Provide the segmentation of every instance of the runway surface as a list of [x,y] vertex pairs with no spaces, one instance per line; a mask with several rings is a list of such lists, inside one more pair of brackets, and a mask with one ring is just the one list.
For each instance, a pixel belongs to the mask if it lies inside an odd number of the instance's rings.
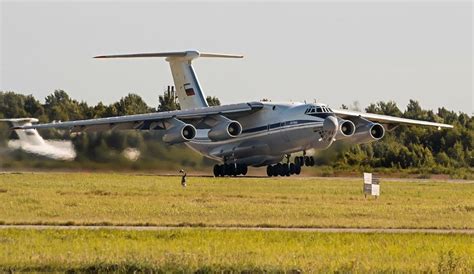
[[303,232],[337,233],[416,233],[441,234],[474,234],[474,229],[439,229],[391,228],[303,228],[291,227],[287,228],[275,227],[220,227],[213,226],[209,227],[163,226],[125,226],[103,225],[83,225],[85,226],[72,225],[68,226],[64,225],[0,225],[0,229],[35,229],[39,230],[54,229],[74,230],[79,229],[97,230],[101,229],[122,230],[147,231],[177,230],[186,229],[198,229],[221,230],[237,230],[260,231],[280,231]]

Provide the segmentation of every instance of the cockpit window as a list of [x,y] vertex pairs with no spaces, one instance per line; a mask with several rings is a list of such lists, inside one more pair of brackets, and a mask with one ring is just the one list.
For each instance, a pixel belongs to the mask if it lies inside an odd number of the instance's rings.
[[310,107],[309,107],[305,110],[305,114],[312,113],[326,113],[333,112],[333,110],[327,107],[322,107],[316,106],[318,107],[312,106]]

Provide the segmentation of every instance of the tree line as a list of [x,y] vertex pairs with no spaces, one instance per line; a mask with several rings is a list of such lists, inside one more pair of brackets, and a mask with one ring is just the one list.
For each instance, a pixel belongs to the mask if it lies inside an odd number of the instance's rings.
[[[405,110],[401,110],[394,101],[374,103],[365,108],[367,112],[450,124],[454,125],[454,129],[440,130],[433,128],[410,126],[399,126],[388,132],[382,141],[359,145],[347,145],[338,142],[330,150],[318,152],[316,159],[319,166],[323,165],[338,169],[357,168],[365,169],[370,168],[404,169],[409,168],[429,168],[441,173],[447,173],[451,170],[464,168],[471,172],[474,165],[474,118],[466,114],[448,110],[443,107],[435,111],[423,109],[417,101],[410,100]],[[68,132],[52,130],[39,132],[46,138],[72,139],[78,156],[75,162],[84,164],[89,163],[120,163],[124,165],[134,165],[138,168],[146,167],[151,168],[170,165],[174,163],[193,166],[210,165],[211,161],[205,159],[179,145],[171,147],[159,141],[161,132],[108,132],[81,134],[71,137]],[[148,106],[140,96],[132,93],[109,105],[101,103],[90,105],[83,101],[78,101],[72,98],[63,90],[56,90],[41,102],[32,95],[25,95],[9,91],[5,92],[0,91],[0,118],[34,117],[44,122],[99,118],[179,109],[179,103],[173,91],[165,90],[158,98],[156,107]],[[121,153],[127,147],[135,148],[141,152],[140,160],[129,164]],[[0,141],[4,145],[8,139],[15,136],[1,124]],[[208,105],[221,105],[218,97],[207,97]],[[12,161],[25,156],[18,153]],[[341,108],[349,108],[345,104]],[[357,104],[351,108],[358,108]]]

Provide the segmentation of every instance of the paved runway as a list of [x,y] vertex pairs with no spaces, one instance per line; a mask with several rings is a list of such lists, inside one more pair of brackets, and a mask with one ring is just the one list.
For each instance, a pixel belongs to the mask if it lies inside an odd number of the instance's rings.
[[73,225],[0,225],[0,229],[35,229],[39,230],[52,229],[62,229],[66,230],[83,229],[95,230],[102,229],[125,230],[148,231],[174,230],[185,229],[199,229],[222,230],[238,230],[261,231],[283,231],[306,232],[337,233],[417,233],[440,234],[474,234],[474,229],[439,229],[393,228],[303,228],[291,227],[287,228],[279,227],[227,227],[223,226],[219,227],[214,226],[210,227],[197,227],[175,226],[125,226],[103,225],[85,225],[83,226]]

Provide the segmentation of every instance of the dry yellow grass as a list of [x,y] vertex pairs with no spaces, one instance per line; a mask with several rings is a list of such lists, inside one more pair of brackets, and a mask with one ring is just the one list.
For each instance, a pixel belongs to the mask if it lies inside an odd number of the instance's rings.
[[0,174],[0,223],[9,224],[137,224],[172,225],[221,226],[325,227],[415,228],[474,228],[474,184],[463,184],[440,182],[392,182],[382,180],[382,196],[378,199],[369,198],[365,199],[361,191],[362,179],[273,178],[189,178],[187,189],[180,187],[180,178],[130,174],[58,173],[48,173],[28,174]]

